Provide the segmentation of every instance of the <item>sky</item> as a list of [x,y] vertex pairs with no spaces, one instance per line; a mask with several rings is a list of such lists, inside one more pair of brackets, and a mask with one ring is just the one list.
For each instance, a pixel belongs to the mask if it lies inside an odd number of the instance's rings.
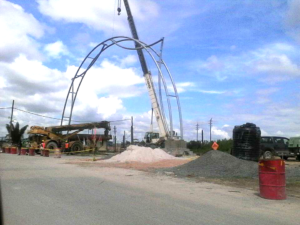
[[[196,140],[196,124],[199,124],[199,134],[203,129],[204,139],[209,140],[209,121],[212,117],[212,140],[231,138],[234,127],[248,122],[256,124],[261,129],[262,135],[272,135],[288,137],[300,135],[300,91],[300,0],[247,0],[243,1],[175,0],[129,0],[140,40],[149,45],[164,37],[163,59],[169,69],[178,90],[183,120],[184,140]],[[98,44],[112,37],[119,36],[131,36],[123,1],[121,5],[121,16],[117,15],[117,0],[88,0],[82,1],[60,0],[32,0],[28,1],[16,0],[0,0],[0,108],[10,107],[15,99],[15,108],[54,118],[61,118],[66,97],[73,77],[85,57]],[[82,121],[113,121],[110,126],[116,126],[119,141],[124,131],[129,140],[130,128],[130,117],[134,117],[134,136],[141,140],[145,132],[150,130],[151,112],[151,104],[136,52],[113,46],[105,51],[87,73],[80,88],[74,108],[73,120]],[[13,121],[25,125],[51,126],[60,124],[59,120],[41,117],[15,109]],[[10,109],[0,109],[0,137],[6,135],[5,124],[9,123]],[[157,88],[158,73],[154,61],[145,53],[148,65]],[[175,99],[171,99],[174,130],[179,132],[178,112]],[[168,79],[167,90],[173,93]],[[134,43],[123,44],[131,48]],[[155,50],[159,50],[161,46],[154,46]],[[167,120],[170,126],[168,115]]]

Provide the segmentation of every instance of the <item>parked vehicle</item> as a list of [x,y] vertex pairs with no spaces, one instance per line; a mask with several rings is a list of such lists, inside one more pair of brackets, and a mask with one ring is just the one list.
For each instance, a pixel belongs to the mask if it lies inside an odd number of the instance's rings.
[[295,155],[297,160],[300,161],[300,137],[291,137],[289,141],[288,147],[290,152]]
[[[271,136],[262,136],[261,139],[261,154],[265,159],[269,159],[275,156],[277,156],[281,157],[286,160],[290,157],[297,157],[297,159],[300,159],[300,154],[299,149],[300,143],[300,137],[297,139],[293,138],[289,139],[285,137]],[[290,141],[292,143],[299,143],[297,144],[290,144],[289,146]]]

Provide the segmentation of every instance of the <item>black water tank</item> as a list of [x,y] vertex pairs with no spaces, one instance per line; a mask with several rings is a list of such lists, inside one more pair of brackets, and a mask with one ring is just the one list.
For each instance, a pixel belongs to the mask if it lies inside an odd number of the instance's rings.
[[261,132],[259,127],[258,127],[254,124],[250,123],[246,123],[246,124],[239,126],[235,126],[233,132],[233,144],[232,155],[236,157],[241,159],[254,161],[258,161],[260,156],[260,146]]

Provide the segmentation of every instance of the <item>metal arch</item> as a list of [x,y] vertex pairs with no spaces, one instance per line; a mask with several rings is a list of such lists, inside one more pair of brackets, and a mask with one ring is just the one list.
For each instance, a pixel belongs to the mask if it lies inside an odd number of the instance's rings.
[[[170,72],[168,68],[162,58],[163,38],[149,45],[145,44],[145,43],[130,37],[121,36],[117,36],[108,39],[102,42],[92,49],[84,59],[77,70],[72,80],[65,102],[61,120],[61,126],[65,118],[69,119],[68,124],[71,124],[72,117],[74,105],[76,100],[79,89],[85,76],[88,71],[94,64],[105,50],[115,45],[119,47],[124,49],[131,50],[143,49],[147,51],[147,52],[154,62],[158,70],[160,106],[163,116],[165,115],[163,103],[162,98],[161,87],[160,82],[162,82],[166,96],[168,107],[170,123],[171,138],[173,131],[173,122],[171,105],[170,101],[170,97],[175,97],[177,101],[177,106],[179,115],[180,129],[180,138],[183,139],[183,132],[182,117],[180,103],[178,93],[174,82]],[[175,95],[169,95],[168,88],[161,69],[162,64],[167,72],[171,82]],[[119,43],[132,41],[141,45],[137,48],[131,48],[123,46]],[[65,116],[66,112],[66,108],[70,98],[70,94],[72,95],[71,102],[71,106],[69,114],[69,117]],[[89,58],[93,59],[92,60],[84,71],[80,73],[81,70],[84,64]],[[161,43],[160,53],[158,53],[151,47],[159,43]],[[80,79],[77,88],[74,88],[76,79]],[[95,57],[89,57],[95,52],[97,53]],[[158,61],[154,56],[155,54],[159,59]],[[165,117],[163,119],[164,123],[166,123]]]

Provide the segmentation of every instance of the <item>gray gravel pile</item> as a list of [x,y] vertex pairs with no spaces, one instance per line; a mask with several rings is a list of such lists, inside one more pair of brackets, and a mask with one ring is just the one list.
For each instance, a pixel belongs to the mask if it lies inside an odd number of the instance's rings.
[[289,168],[286,167],[286,178],[296,178],[300,179],[300,163],[299,161],[299,165],[295,167]]
[[188,163],[180,166],[167,169],[163,170],[166,172],[172,172],[178,176],[187,176],[208,177],[246,177],[244,178],[251,177],[258,177],[258,163],[250,161],[239,159],[229,154],[219,151],[211,150],[199,158]]

